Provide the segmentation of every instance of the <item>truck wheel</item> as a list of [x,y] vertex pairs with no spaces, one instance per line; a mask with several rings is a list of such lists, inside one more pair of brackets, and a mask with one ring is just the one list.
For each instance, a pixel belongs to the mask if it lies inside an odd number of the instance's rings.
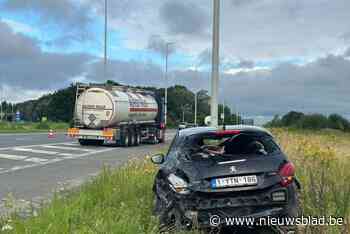
[[126,147],[130,146],[129,145],[129,132],[127,131],[125,131],[123,135],[122,133],[121,144],[121,146]]
[[98,146],[102,146],[104,144],[104,140],[96,140],[94,144],[94,145]]
[[87,140],[84,139],[80,139],[78,140],[80,145],[82,146],[86,146],[90,144],[91,143]]
[[134,146],[135,144],[136,139],[135,138],[135,132],[134,131],[130,131],[129,134],[130,139],[129,140],[129,146]]
[[135,146],[136,146],[140,145],[141,141],[141,136],[139,132],[137,131],[135,131]]
[[151,143],[154,144],[158,144],[158,139],[156,135],[154,135],[151,140]]

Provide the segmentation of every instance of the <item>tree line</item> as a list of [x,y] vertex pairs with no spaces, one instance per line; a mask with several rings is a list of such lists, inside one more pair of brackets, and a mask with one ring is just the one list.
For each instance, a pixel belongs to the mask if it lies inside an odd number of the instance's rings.
[[[21,119],[25,121],[37,122],[45,119],[56,122],[72,122],[74,110],[76,90],[76,86],[72,83],[69,87],[62,89],[50,94],[45,95],[35,100],[31,100],[16,104],[15,109],[21,111]],[[178,85],[168,87],[168,122],[171,127],[177,125],[184,120],[186,122],[193,123],[194,119],[195,98],[195,94],[184,86]],[[197,94],[197,122],[199,125],[203,125],[205,116],[210,115],[210,97],[207,90],[200,90]],[[225,124],[236,124],[241,121],[241,117],[234,114],[228,106],[219,105],[219,117],[224,110],[225,114]],[[148,87],[136,87],[155,92],[158,95],[164,97],[164,88]],[[120,84],[110,80],[105,83],[108,85],[120,85]],[[220,118],[220,124],[223,124]]]
[[302,129],[308,129],[317,130],[329,128],[330,129],[335,129],[350,132],[350,124],[349,120],[338,114],[331,114],[328,116],[320,114],[314,113],[316,114],[305,114],[301,112],[294,111],[290,111],[290,112],[286,114],[281,117],[277,115],[271,121],[266,124],[267,127],[288,127]]

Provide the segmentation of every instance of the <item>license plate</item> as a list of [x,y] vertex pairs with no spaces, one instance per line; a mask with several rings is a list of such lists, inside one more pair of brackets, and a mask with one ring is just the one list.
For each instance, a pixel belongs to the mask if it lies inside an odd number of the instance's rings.
[[255,175],[252,175],[248,176],[240,176],[223,178],[213,179],[211,181],[211,187],[214,188],[232,187],[245,186],[249,186],[256,185],[257,183],[257,176]]

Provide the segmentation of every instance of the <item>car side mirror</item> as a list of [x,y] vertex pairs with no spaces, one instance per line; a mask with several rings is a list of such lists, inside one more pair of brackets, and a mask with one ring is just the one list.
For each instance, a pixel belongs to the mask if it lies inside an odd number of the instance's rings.
[[164,154],[155,154],[157,155],[153,155],[151,158],[152,163],[157,164],[162,164],[164,161]]

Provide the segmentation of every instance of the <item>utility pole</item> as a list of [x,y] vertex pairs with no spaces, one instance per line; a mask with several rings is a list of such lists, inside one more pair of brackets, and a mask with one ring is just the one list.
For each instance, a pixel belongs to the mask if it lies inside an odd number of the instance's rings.
[[3,109],[3,86],[0,87],[1,88],[0,103],[0,120],[2,123],[3,119],[3,114],[4,116]]
[[107,35],[108,31],[107,33],[108,27],[107,26],[108,21],[106,20],[108,20],[107,13],[108,13],[107,9],[108,5],[107,4],[107,0],[105,0],[105,20],[104,37],[104,77],[106,80],[107,76]]
[[198,103],[197,99],[198,95],[197,96],[197,92],[196,90],[194,94],[195,97],[195,101],[194,106],[195,104],[194,113],[194,123],[196,127],[197,125],[197,103],[198,105],[197,101]]
[[218,126],[218,97],[219,75],[219,42],[220,36],[219,38],[220,16],[220,0],[213,0],[213,25],[212,58],[212,68],[211,91],[211,126],[216,127]]
[[225,123],[225,100],[223,100],[223,119],[222,120],[224,125]]
[[[195,107],[194,108],[194,123],[196,127],[197,125],[197,117],[198,101],[198,92],[200,92],[196,90],[198,89],[195,89],[194,94],[195,101],[194,102]],[[197,79],[198,77],[198,71],[196,65],[195,67],[195,75]]]
[[165,54],[165,77],[166,81],[165,94],[165,105],[164,109],[165,119],[165,127],[167,124],[167,112],[168,96],[168,62],[169,50],[169,46],[174,43],[172,42],[168,42],[166,43]]

